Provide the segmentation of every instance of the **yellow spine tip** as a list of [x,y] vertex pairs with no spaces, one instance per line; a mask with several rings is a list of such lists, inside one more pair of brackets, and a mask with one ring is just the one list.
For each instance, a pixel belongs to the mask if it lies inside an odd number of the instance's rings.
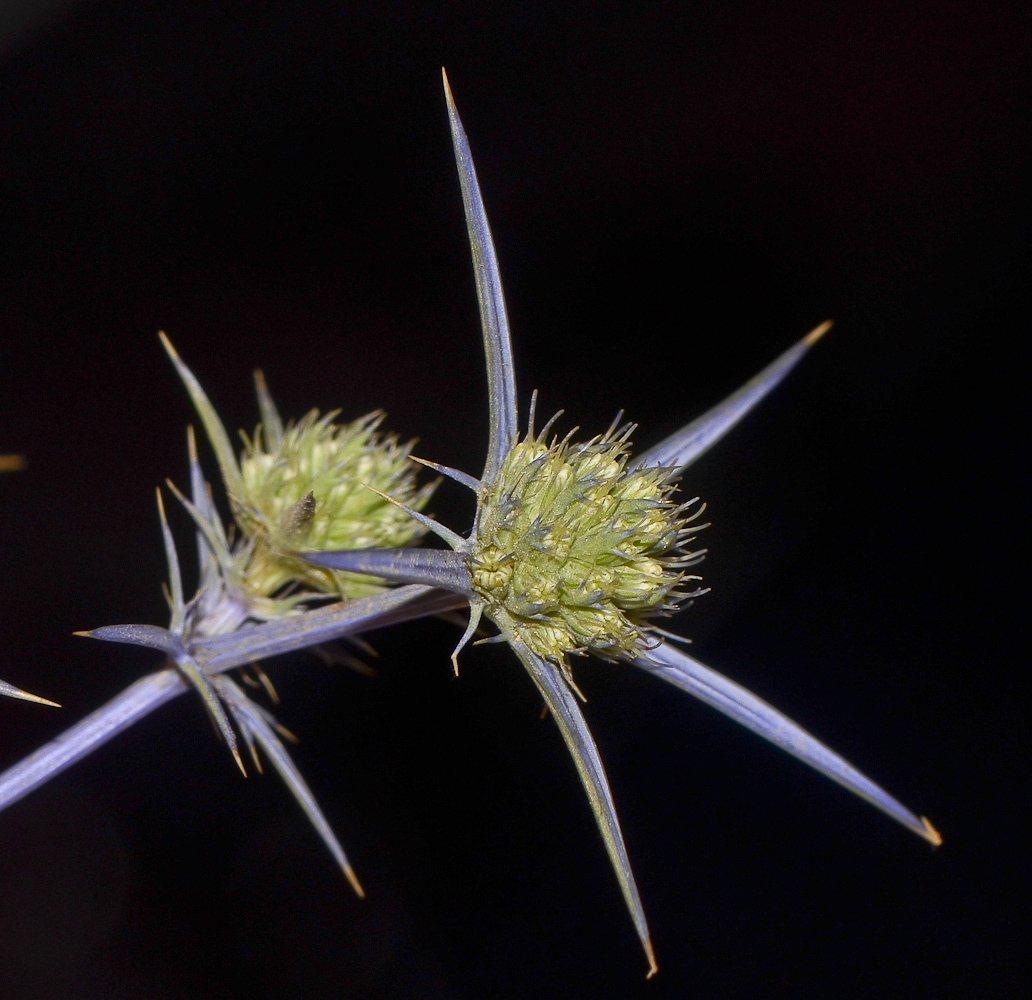
[[366,898],[366,894],[363,888],[359,882],[355,873],[350,865],[344,866],[344,873],[352,887],[358,897],[362,899]]
[[453,115],[457,117],[457,111],[455,105],[454,99],[445,67],[442,66],[442,77],[446,100],[446,103],[448,107],[449,115]]
[[943,838],[926,817],[921,816],[921,820],[925,828],[925,838],[931,843],[933,847],[938,847],[943,843]]
[[45,698],[24,691],[20,691],[12,696],[27,701],[43,705],[50,707],[61,708],[60,704]]
[[833,327],[833,321],[827,320],[821,324],[803,338],[807,346],[812,346],[826,334]]
[[24,456],[16,454],[0,454],[0,472],[9,472],[20,471],[26,468],[27,462]]
[[658,971],[658,965],[656,961],[655,955],[651,941],[644,941],[644,946],[649,966],[649,970],[646,977],[647,980],[652,979]]
[[164,331],[158,331],[159,340],[160,340],[165,350],[173,360],[179,360],[178,353],[167,336]]

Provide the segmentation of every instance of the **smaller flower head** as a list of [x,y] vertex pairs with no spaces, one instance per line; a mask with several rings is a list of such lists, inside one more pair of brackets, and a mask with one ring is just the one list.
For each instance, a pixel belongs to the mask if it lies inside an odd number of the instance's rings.
[[[261,421],[238,457],[222,422],[196,377],[184,364],[166,336],[159,335],[199,414],[215,453],[239,533],[236,543],[226,537],[213,506],[205,516],[194,514],[220,565],[222,586],[245,611],[260,617],[274,617],[294,611],[299,603],[322,594],[352,599],[379,593],[386,584],[366,576],[317,568],[297,556],[297,551],[314,548],[355,549],[408,546],[422,537],[426,529],[389,501],[393,500],[417,511],[424,507],[434,486],[416,487],[417,468],[410,458],[411,445],[379,430],[384,414],[376,412],[344,425],[334,422],[339,410],[321,416],[315,409],[297,422],[284,425],[260,372],[254,373]],[[207,603],[221,606],[226,603],[215,591]],[[210,619],[222,619],[202,601]],[[239,608],[226,621],[239,619]]]
[[424,534],[424,529],[403,511],[363,486],[368,485],[417,510],[425,506],[431,487],[416,488],[416,468],[409,458],[410,447],[377,431],[384,414],[375,413],[346,424],[334,423],[338,410],[322,416],[315,409],[280,433],[260,423],[240,455],[241,495],[232,497],[234,514],[244,536],[253,546],[245,572],[246,588],[265,597],[294,582],[312,590],[355,598],[379,591],[382,587],[361,576],[317,569],[293,554],[298,549],[397,547],[410,545]]
[[634,655],[653,645],[646,622],[650,616],[670,612],[689,595],[677,586],[688,578],[682,569],[702,556],[682,549],[699,528],[688,525],[701,511],[684,516],[695,500],[680,506],[671,498],[676,487],[667,480],[667,469],[628,467],[631,424],[580,444],[543,440],[532,433],[510,450],[495,481],[483,487],[472,551],[468,555],[473,591],[484,599],[489,617],[510,619],[520,638],[539,656],[563,664],[568,653],[589,651],[611,660],[622,653]]

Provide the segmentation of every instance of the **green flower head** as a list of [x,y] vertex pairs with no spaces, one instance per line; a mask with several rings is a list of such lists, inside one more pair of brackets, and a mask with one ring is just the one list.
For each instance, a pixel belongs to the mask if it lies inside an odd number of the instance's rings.
[[379,411],[345,424],[335,423],[339,410],[321,416],[314,409],[299,421],[284,425],[260,371],[254,374],[261,420],[252,436],[243,435],[244,447],[239,459],[216,411],[198,381],[163,334],[162,341],[192,399],[215,452],[239,534],[235,545],[224,544],[224,573],[262,618],[286,613],[311,596],[322,594],[354,599],[383,591],[384,583],[358,574],[314,567],[296,554],[305,549],[395,547],[409,546],[425,535],[425,528],[390,501],[397,501],[416,511],[424,507],[434,486],[416,487],[417,468],[410,458],[411,443],[402,445],[396,436],[379,431],[384,415]]
[[591,652],[608,659],[624,654],[636,654],[656,644],[645,623],[650,615],[672,612],[689,594],[676,588],[685,580],[699,579],[682,571],[702,556],[682,549],[698,529],[688,524],[702,513],[702,506],[690,517],[684,516],[695,500],[680,506],[670,497],[675,488],[661,468],[628,468],[630,425],[582,443],[545,442],[532,434],[511,448],[497,478],[481,492],[474,547],[467,557],[474,592],[482,598],[489,617],[507,616],[515,633],[540,657],[562,664],[570,652]]
[[245,572],[246,587],[256,594],[271,595],[292,582],[320,592],[335,592],[352,599],[383,589],[360,575],[319,570],[293,554],[299,549],[401,547],[420,539],[426,530],[403,511],[364,486],[369,486],[419,510],[425,505],[432,487],[416,488],[416,467],[409,459],[410,447],[377,430],[385,415],[377,412],[343,425],[334,422],[339,410],[322,416],[315,410],[284,429],[262,423],[246,443],[240,459],[241,495],[231,497],[236,521],[253,546]]

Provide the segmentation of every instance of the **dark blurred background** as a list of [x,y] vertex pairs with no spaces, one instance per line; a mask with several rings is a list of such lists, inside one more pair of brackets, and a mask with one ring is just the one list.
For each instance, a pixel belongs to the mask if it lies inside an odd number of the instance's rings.
[[[262,365],[285,414],[340,407],[349,419],[381,406],[424,456],[478,472],[486,440],[486,401],[474,288],[440,82],[446,65],[476,158],[506,283],[524,406],[532,388],[591,435],[624,407],[645,447],[720,399],[824,318],[837,326],[764,407],[694,467],[684,487],[709,501],[707,595],[675,622],[699,657],[772,701],[941,828],[939,851],[724,718],[632,668],[583,663],[576,670],[614,789],[662,969],[652,983],[571,762],[515,660],[498,646],[467,652],[457,682],[448,663],[455,627],[426,621],[372,637],[380,654],[374,679],[297,654],[269,664],[284,700],[278,716],[303,738],[295,754],[369,892],[359,902],[276,777],[241,779],[194,698],[180,699],[0,816],[0,996],[7,998],[954,997],[1027,996],[1028,836],[1020,814],[1029,792],[1026,626],[1013,609],[1027,590],[1025,437],[1018,432],[1027,392],[1029,17],[1027,4],[919,3],[558,4],[5,2],[0,21],[0,451],[26,454],[28,469],[0,480],[0,677],[64,703],[62,710],[0,702],[0,766],[15,762],[158,664],[154,653],[73,639],[71,631],[116,622],[166,623],[154,485],[186,478],[184,427],[194,416],[155,335],[166,329],[232,428],[255,425],[250,371]],[[443,521],[464,529],[471,510],[459,487],[443,486],[434,507]]]

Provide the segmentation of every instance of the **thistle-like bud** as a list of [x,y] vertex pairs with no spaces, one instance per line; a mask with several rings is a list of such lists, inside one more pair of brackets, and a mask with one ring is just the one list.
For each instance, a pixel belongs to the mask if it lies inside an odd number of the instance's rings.
[[703,509],[686,518],[685,513],[696,501],[679,506],[671,499],[675,486],[668,481],[668,469],[627,467],[632,424],[580,444],[553,441],[550,445],[532,435],[512,447],[494,483],[483,487],[474,546],[469,558],[473,589],[485,600],[487,613],[496,620],[508,618],[519,637],[538,655],[562,665],[570,652],[591,652],[610,659],[624,653],[633,655],[655,644],[646,624],[648,616],[671,611],[689,595],[677,586],[690,577],[682,569],[702,557],[681,548],[699,528],[688,525]]
[[365,487],[370,486],[417,510],[425,504],[431,488],[416,489],[416,468],[409,458],[409,446],[400,444],[395,436],[377,432],[384,415],[377,412],[347,424],[334,423],[338,411],[321,416],[314,409],[297,423],[271,429],[260,423],[240,457],[241,496],[231,496],[235,517],[252,549],[244,574],[244,584],[250,592],[267,597],[292,582],[310,589],[355,598],[377,592],[382,587],[367,577],[316,568],[293,554],[300,549],[355,549],[408,546],[422,535],[425,530],[403,511]]
[[[396,436],[378,431],[384,415],[378,411],[345,425],[334,422],[339,410],[321,416],[315,409],[297,422],[284,425],[260,371],[254,372],[261,422],[238,457],[222,422],[200,384],[163,333],[160,338],[199,414],[216,456],[235,519],[243,537],[232,545],[212,507],[209,515],[193,510],[226,582],[243,593],[227,621],[239,621],[240,612],[269,618],[292,612],[312,591],[352,599],[378,593],[386,585],[368,577],[314,567],[295,555],[301,549],[355,549],[408,546],[419,539],[426,529],[393,504],[366,487],[371,487],[414,510],[423,508],[434,486],[416,489],[417,466],[410,459],[411,444],[401,445]],[[208,595],[216,606],[200,618],[218,619],[223,629],[221,597]]]

